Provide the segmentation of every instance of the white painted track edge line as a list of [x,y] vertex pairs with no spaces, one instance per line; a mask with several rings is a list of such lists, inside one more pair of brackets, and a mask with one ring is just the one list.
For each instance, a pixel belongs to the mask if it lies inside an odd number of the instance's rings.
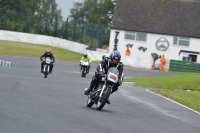
[[153,94],[163,98],[167,100],[177,104],[187,109],[196,113],[200,115],[200,112],[194,110],[186,106],[171,99],[161,95],[153,92],[148,89],[146,89],[146,91]]

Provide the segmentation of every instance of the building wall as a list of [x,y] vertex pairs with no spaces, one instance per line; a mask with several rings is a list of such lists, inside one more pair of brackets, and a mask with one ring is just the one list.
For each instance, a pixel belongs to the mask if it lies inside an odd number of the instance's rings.
[[[182,53],[179,55],[180,50],[182,50],[200,52],[200,39],[190,38],[190,47],[180,46],[173,45],[173,36],[169,35],[154,34],[148,33],[146,42],[141,42],[129,40],[124,39],[125,31],[112,29],[111,32],[110,37],[110,41],[109,52],[111,52],[113,50],[114,46],[115,32],[118,31],[119,31],[118,40],[119,40],[118,45],[118,49],[122,55],[122,61],[127,62],[125,63],[131,65],[129,66],[144,68],[151,68],[153,61],[151,54],[152,53],[156,53],[159,55],[160,55],[164,54],[167,59],[169,59],[182,60],[182,56],[189,54],[187,53]],[[165,38],[169,43],[169,48],[165,51],[159,51],[156,47],[156,42],[161,38]],[[125,56],[125,52],[127,48],[126,45],[128,44],[133,44],[133,47],[129,49],[132,51],[130,56]],[[138,49],[139,47],[143,47],[148,49],[144,52],[143,51]],[[198,54],[197,58],[197,62],[200,63],[200,57]],[[160,63],[158,59],[156,63]]]

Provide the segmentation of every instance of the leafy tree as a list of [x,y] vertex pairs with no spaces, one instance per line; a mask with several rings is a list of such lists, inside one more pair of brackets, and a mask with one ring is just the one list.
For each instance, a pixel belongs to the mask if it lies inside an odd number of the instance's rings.
[[47,29],[47,21],[49,24],[49,28],[53,27],[55,23],[56,19],[55,18],[61,19],[61,10],[58,10],[57,7],[55,0],[0,0],[0,5],[1,3],[0,10],[0,16],[1,14],[0,21],[0,29],[7,30],[25,32],[35,33],[39,34],[43,34],[45,33],[45,29]]
[[[114,5],[113,0],[105,0],[101,1],[97,0],[84,0],[84,2],[76,2],[74,3],[74,7],[70,10],[71,12],[71,16],[74,20],[75,18],[77,22],[82,23],[83,23],[84,20],[85,26],[85,30],[86,36],[88,36],[93,39],[92,40],[92,42],[94,37],[100,44],[100,38],[102,30],[105,32],[104,37],[103,43],[107,45],[109,44],[109,39],[110,35],[108,35],[110,32],[110,28],[108,28],[110,24],[111,20],[112,19],[108,16],[108,12],[110,12],[112,14],[114,11]],[[104,26],[104,30],[103,28]]]

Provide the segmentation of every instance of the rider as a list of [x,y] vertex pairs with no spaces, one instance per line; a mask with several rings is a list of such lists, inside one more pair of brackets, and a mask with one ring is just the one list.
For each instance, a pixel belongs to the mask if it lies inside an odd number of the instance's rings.
[[[119,71],[119,79],[117,83],[118,84],[115,84],[113,88],[111,93],[112,93],[118,90],[118,87],[122,85],[123,75],[123,64],[124,63],[120,62],[121,58],[121,55],[119,51],[113,51],[111,55],[110,56],[110,57],[103,56],[102,59],[103,59],[100,64],[97,68],[94,76],[93,77],[89,88],[85,90],[85,95],[88,95],[93,88],[98,86],[99,83],[101,78],[100,72],[102,72],[102,71],[106,73],[107,74],[108,69],[111,67],[116,67]],[[108,99],[107,103],[110,104],[110,102]]]
[[81,58],[79,66],[80,65],[81,67],[81,62],[82,62],[86,59],[89,63],[88,70],[87,68],[87,72],[88,74],[90,69],[90,65],[92,62],[91,57],[86,54],[88,53],[84,53],[84,54]]
[[43,67],[45,63],[45,61],[43,61],[43,58],[45,58],[49,57],[52,61],[52,64],[51,62],[49,73],[52,73],[53,67],[54,65],[53,64],[55,61],[55,59],[52,53],[51,52],[50,48],[48,48],[44,51],[46,52],[40,57],[41,62],[42,60],[41,67],[41,73],[43,73]]

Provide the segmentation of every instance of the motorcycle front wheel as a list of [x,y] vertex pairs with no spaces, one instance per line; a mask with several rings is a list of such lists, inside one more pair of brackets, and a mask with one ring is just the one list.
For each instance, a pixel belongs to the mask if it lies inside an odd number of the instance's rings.
[[107,101],[107,100],[109,97],[111,93],[111,88],[107,88],[103,94],[101,98],[99,98],[97,103],[96,110],[101,111],[99,110],[103,110],[102,109],[105,105]]
[[85,70],[86,72],[85,68],[82,68],[82,77],[85,77],[86,75]]
[[90,97],[88,97],[87,103],[87,107],[92,107],[94,103],[94,101],[93,103]]
[[44,73],[44,78],[47,78],[48,72],[47,73],[48,69],[48,66],[45,66]]

